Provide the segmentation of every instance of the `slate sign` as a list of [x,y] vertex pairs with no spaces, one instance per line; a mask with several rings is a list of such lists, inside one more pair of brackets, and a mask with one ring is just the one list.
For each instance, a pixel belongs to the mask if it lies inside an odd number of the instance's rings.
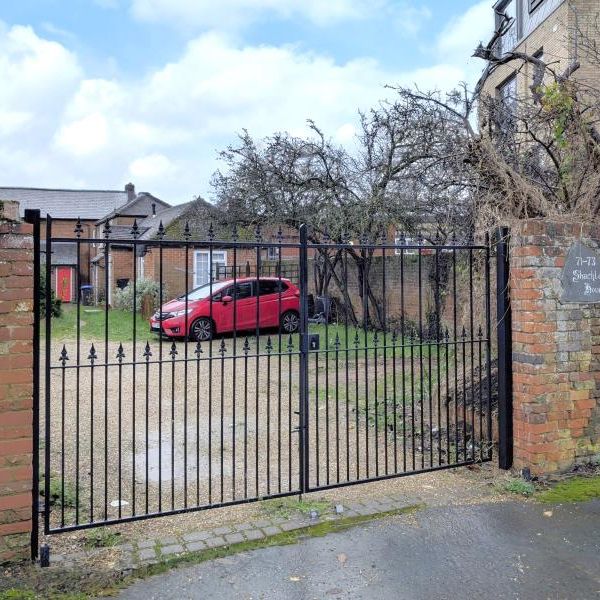
[[582,303],[600,303],[600,253],[596,250],[588,247],[578,241],[573,244],[568,253],[562,275],[563,294],[560,301],[567,303],[571,302]]

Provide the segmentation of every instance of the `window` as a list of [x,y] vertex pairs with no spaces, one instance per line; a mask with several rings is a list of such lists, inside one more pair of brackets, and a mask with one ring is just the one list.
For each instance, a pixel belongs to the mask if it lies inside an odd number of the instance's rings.
[[418,245],[416,239],[409,237],[404,237],[396,236],[394,241],[395,247],[395,254],[398,255],[404,254],[405,255],[413,255],[417,253],[417,250],[414,248],[403,249],[402,246],[414,246]]
[[277,280],[259,280],[259,295],[276,294],[274,293],[284,292],[288,287],[285,283]]
[[234,286],[228,287],[224,294],[225,296],[229,296],[238,300],[249,298],[253,296],[253,287],[252,282],[247,282],[243,283],[239,283]]
[[506,107],[512,109],[515,107],[517,98],[517,83],[516,76],[517,75],[513,74],[503,83],[498,87],[498,94],[500,102]]
[[499,132],[507,134],[513,134],[517,125],[515,120],[517,105],[517,83],[516,74],[513,74],[502,84],[497,88],[498,106],[496,113],[496,126]]
[[[543,82],[544,70],[543,66],[538,65],[534,65],[534,80],[538,81]],[[535,58],[544,61],[544,52],[542,48],[536,52],[533,56]]]
[[[199,250],[194,252],[194,287],[199,287],[208,283],[212,280],[216,280],[216,275],[218,270],[222,272],[225,270],[227,263],[227,251],[212,250],[212,262],[210,250]],[[212,263],[212,274],[210,273],[211,261]]]
[[517,0],[508,0],[496,7],[496,27],[497,31],[503,24],[503,22],[507,17],[511,22],[510,26],[499,41],[498,51],[501,56],[513,50],[516,45],[519,38],[519,20],[517,17]]
[[271,246],[273,247],[267,247],[267,259],[273,261],[278,260],[280,252],[279,251],[279,247],[275,246]]
[[[209,283],[192,290],[187,296],[189,301],[193,301],[205,299],[209,297],[212,293],[214,298],[217,299],[217,293],[224,287],[225,283],[213,283],[212,285]],[[178,300],[184,300],[186,295],[181,295],[183,296],[178,297]],[[220,292],[218,295],[220,300]]]
[[529,13],[530,13],[534,12],[537,8],[543,4],[544,0],[528,0],[529,4]]

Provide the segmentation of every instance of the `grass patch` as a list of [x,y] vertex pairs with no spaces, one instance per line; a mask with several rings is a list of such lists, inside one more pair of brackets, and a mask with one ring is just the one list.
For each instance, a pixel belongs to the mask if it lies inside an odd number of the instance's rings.
[[307,501],[292,497],[288,498],[274,499],[262,502],[261,508],[267,515],[282,517],[287,519],[296,514],[309,515],[312,511],[316,511],[320,515],[331,512],[333,505],[331,502],[321,499]]
[[85,547],[90,549],[95,548],[107,548],[116,546],[121,540],[120,533],[106,529],[99,528],[101,529],[92,530],[88,531],[84,543]]
[[587,501],[596,498],[600,498],[600,476],[592,477],[574,477],[559,483],[550,489],[544,491],[537,496],[537,500],[544,503],[570,503]]
[[[105,312],[103,307],[80,306],[80,331],[82,339],[93,340],[104,339],[105,327]],[[133,313],[126,311],[109,309],[108,314],[109,341],[127,342],[133,340]],[[75,339],[77,330],[77,311],[76,306],[64,306],[63,315],[59,318],[51,319],[51,336],[54,341],[70,339]],[[135,331],[137,339],[141,341],[155,337],[149,330],[149,323],[138,313],[136,317]],[[45,321],[41,325],[41,335],[45,338]]]
[[[65,480],[64,489],[64,496],[63,493],[61,479],[56,475],[51,473],[50,477],[49,502],[51,506],[60,506],[64,503],[64,508],[76,508],[76,495],[74,486],[69,482]],[[41,474],[40,481],[40,493],[43,497],[45,493],[45,479],[43,474]]]
[[47,594],[41,595],[31,590],[21,589],[13,589],[15,588],[4,591],[0,591],[0,600],[41,600],[42,598],[45,600],[87,600],[88,596],[82,593],[61,593],[59,592],[55,593],[49,591]]
[[528,497],[532,496],[535,492],[535,486],[530,482],[525,481],[521,479],[512,479],[502,484],[502,489],[507,492],[521,496]]

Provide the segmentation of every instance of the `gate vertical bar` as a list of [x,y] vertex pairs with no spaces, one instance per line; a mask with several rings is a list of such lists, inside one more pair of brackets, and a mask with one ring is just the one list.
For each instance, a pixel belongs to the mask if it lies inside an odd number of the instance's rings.
[[513,417],[512,392],[513,388],[512,375],[512,327],[511,308],[509,288],[510,266],[509,244],[510,232],[508,228],[498,228],[496,232],[496,249],[497,287],[496,291],[497,301],[497,331],[498,353],[498,417],[499,439],[499,468],[507,470],[511,468],[513,461]]
[[33,348],[33,382],[32,405],[32,442],[33,446],[32,467],[32,520],[31,543],[31,561],[36,560],[38,556],[39,536],[39,438],[40,434],[39,427],[39,392],[40,370],[40,294],[40,209],[25,209],[25,221],[33,226],[33,334],[32,338]]
[[300,298],[300,374],[299,443],[300,489],[301,493],[307,492],[309,487],[309,450],[308,427],[309,420],[308,415],[308,391],[309,387],[308,374],[308,293],[307,287],[308,280],[307,226],[302,224],[299,231],[300,237],[299,276]]
[[45,251],[46,253],[45,302],[45,406],[44,410],[45,414],[44,420],[45,422],[44,433],[45,437],[44,460],[44,533],[48,534],[50,527],[50,445],[51,441],[50,428],[50,398],[51,372],[50,368],[51,358],[51,299],[52,293],[51,274],[52,236],[52,218],[48,213],[46,216],[46,240]]

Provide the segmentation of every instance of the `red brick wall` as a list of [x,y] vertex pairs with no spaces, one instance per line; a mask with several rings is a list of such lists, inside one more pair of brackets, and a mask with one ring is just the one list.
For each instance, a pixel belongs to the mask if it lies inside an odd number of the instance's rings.
[[28,555],[31,526],[32,452],[32,374],[33,349],[32,345],[33,303],[33,262],[31,226],[16,221],[18,211],[13,210],[16,203],[7,203],[0,204],[0,563],[9,560],[24,558]]
[[[81,281],[82,285],[90,282],[91,273],[90,260],[96,253],[89,243],[81,243],[80,248]],[[52,221],[52,237],[62,237],[76,239],[75,228],[77,223],[77,219],[58,219]],[[89,220],[85,220],[81,222],[83,230],[81,234],[81,239],[89,238],[93,236],[94,232],[94,221]],[[46,221],[42,220],[40,224],[40,231],[41,239],[44,240],[46,236]],[[76,289],[76,281],[73,288]]]
[[523,223],[518,231],[513,232],[511,267],[511,297],[513,316],[514,454],[515,468],[530,467],[534,474],[544,474],[567,470],[579,461],[583,461],[600,452],[600,306],[588,304],[564,304],[560,303],[562,270],[569,247],[577,238],[595,247],[600,237],[600,226],[576,225],[530,220]]

